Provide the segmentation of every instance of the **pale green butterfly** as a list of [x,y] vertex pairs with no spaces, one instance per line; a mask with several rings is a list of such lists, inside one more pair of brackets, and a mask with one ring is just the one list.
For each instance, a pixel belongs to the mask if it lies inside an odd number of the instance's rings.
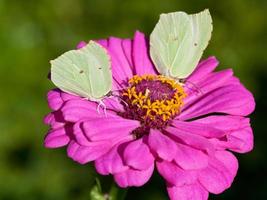
[[212,29],[212,21],[208,8],[200,13],[189,15],[184,12],[177,12],[165,14],[161,14],[159,20],[150,36],[150,54],[155,66],[160,73],[167,76],[180,80],[187,78],[195,69],[202,55],[205,48],[206,48],[211,37]]
[[57,58],[51,61],[51,79],[54,84],[60,89],[65,92],[82,97],[83,97],[92,101],[96,101],[102,103],[102,99],[111,91],[112,85],[112,77],[110,57],[105,49],[94,41],[90,41],[86,46],[80,49],[68,51]]

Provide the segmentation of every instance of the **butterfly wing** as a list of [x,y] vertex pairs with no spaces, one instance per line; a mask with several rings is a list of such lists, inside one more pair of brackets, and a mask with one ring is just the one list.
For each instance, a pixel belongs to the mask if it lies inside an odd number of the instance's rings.
[[96,43],[91,40],[88,45],[78,50],[72,50],[65,53],[54,60],[51,61],[51,79],[54,84],[59,88],[64,91],[75,95],[87,98],[91,100],[99,100],[104,96],[111,90],[112,84],[112,79],[110,59],[105,49]]
[[206,48],[211,37],[212,27],[212,20],[209,12],[207,9],[199,13],[191,15],[189,15],[183,12],[177,12],[165,14],[161,15],[159,20],[150,36],[150,54],[153,61],[156,67],[160,73],[175,78],[183,79],[190,75],[196,67],[202,55],[205,48]]

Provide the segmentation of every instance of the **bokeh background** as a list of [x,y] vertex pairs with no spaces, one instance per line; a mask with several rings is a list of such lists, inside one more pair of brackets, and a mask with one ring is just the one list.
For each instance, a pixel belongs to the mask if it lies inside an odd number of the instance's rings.
[[[50,150],[43,147],[43,138],[48,128],[42,122],[42,118],[49,110],[46,101],[46,92],[53,87],[47,78],[49,67],[49,61],[65,51],[75,48],[78,41],[114,36],[121,37],[132,37],[135,30],[139,29],[149,35],[158,19],[160,13],[181,10],[191,13],[199,12],[205,8],[209,8],[214,20],[214,30],[212,40],[204,56],[216,55],[220,61],[220,69],[231,67],[244,84],[248,88],[254,93],[257,103],[256,111],[251,115],[252,123],[255,133],[255,147],[252,152],[244,155],[237,155],[240,162],[240,169],[232,187],[221,195],[211,195],[210,199],[225,199],[262,200],[267,199],[267,114],[267,13],[267,0],[225,0],[221,1],[207,0],[96,0],[0,0],[0,123],[0,200],[19,200],[23,199],[32,200],[73,200],[90,200],[89,192],[94,183],[95,171],[91,165],[79,165],[65,156],[65,149]],[[150,182],[141,188],[132,188],[128,190],[127,200],[168,200],[163,181],[156,173]],[[110,177],[100,179],[106,188],[109,184]]]

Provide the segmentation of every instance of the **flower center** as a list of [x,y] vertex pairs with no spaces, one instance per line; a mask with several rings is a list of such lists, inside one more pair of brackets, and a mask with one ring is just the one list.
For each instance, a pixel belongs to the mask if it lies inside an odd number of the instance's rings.
[[123,90],[121,94],[123,99],[126,103],[125,108],[125,113],[122,114],[124,117],[141,121],[142,127],[146,130],[150,128],[161,129],[167,126],[170,120],[172,119],[180,113],[180,108],[183,104],[183,100],[186,96],[182,86],[174,80],[161,75],[146,75],[140,76],[136,75],[128,81],[129,87]]

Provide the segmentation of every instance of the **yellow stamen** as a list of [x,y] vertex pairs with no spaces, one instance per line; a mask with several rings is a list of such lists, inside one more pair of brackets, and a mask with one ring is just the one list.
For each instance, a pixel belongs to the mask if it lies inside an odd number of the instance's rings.
[[[146,75],[140,76],[136,75],[129,80],[130,87],[123,91],[122,95],[127,98],[129,103],[133,106],[136,106],[144,111],[145,115],[144,114],[143,118],[149,118],[152,120],[156,119],[156,116],[161,118],[164,122],[172,118],[176,115],[180,113],[180,108],[183,104],[183,99],[187,96],[182,86],[174,80],[161,75],[155,76],[157,75]],[[172,88],[174,92],[172,99],[166,99],[168,98],[167,94],[163,95],[163,100],[157,100],[151,101],[150,96],[151,91],[148,89],[142,92],[136,92],[136,86],[144,80],[151,81],[159,81],[163,84],[165,84]]]

